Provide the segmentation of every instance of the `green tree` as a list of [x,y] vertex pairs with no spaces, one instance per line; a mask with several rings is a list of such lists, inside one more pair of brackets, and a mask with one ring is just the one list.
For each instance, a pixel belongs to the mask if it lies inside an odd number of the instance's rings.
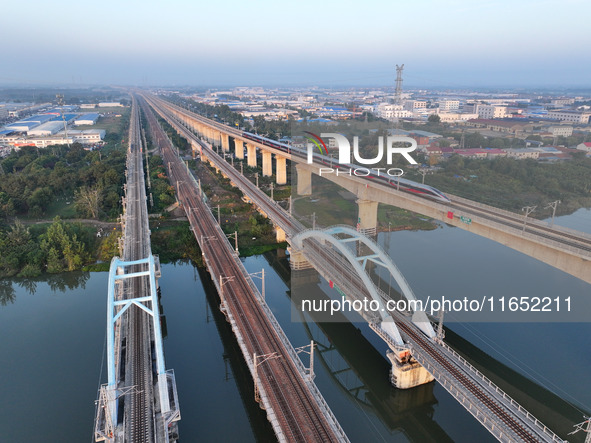
[[90,258],[85,246],[72,231],[72,229],[67,227],[59,217],[56,217],[53,222],[47,230],[41,237],[40,247],[47,255],[47,271],[51,273],[60,272],[64,270],[72,271],[81,267]]
[[428,121],[429,123],[438,124],[441,122],[441,119],[439,115],[435,114],[431,114],[428,118]]
[[80,214],[94,218],[98,218],[100,207],[102,200],[102,190],[97,186],[92,187],[84,187],[75,192],[75,203],[76,209]]

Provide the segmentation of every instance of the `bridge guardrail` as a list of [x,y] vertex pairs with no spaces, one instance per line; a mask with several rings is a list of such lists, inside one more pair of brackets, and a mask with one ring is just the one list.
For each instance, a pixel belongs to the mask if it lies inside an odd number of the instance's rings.
[[519,218],[523,223],[527,218],[527,225],[531,227],[550,228],[556,231],[566,234],[574,235],[591,241],[591,234],[548,222],[530,217],[525,217],[524,215],[498,208],[450,194],[446,194],[449,196],[455,201],[473,206],[508,216],[514,218]]
[[562,442],[564,441],[542,423],[505,392],[472,365],[456,351],[444,342],[440,341],[439,345],[443,347],[446,351],[452,354],[457,361],[458,361],[474,375],[492,389],[505,400],[509,402],[512,406],[529,420],[539,429],[554,441],[557,442]]

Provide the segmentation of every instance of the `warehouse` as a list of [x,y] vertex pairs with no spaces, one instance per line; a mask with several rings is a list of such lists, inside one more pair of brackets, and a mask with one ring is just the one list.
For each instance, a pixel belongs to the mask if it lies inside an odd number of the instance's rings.
[[46,115],[36,115],[26,118],[20,120],[11,124],[5,126],[6,129],[11,129],[15,131],[23,132],[27,132],[32,129],[55,118],[55,116],[50,114]]
[[27,135],[36,137],[41,136],[46,136],[53,135],[64,129],[64,121],[49,121],[27,131]]
[[88,113],[81,116],[77,119],[74,121],[74,125],[94,125],[98,119],[100,114],[96,113]]

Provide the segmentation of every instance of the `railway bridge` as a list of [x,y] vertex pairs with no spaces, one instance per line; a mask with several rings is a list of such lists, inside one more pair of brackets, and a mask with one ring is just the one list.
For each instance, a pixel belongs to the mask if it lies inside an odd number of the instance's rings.
[[113,258],[109,271],[107,318],[107,358],[108,382],[100,387],[96,410],[94,436],[96,441],[123,442],[150,442],[167,443],[178,440],[177,420],[181,420],[174,371],[165,369],[165,363],[160,322],[159,291],[157,280],[160,275],[159,261],[151,252],[142,157],[143,146],[141,137],[138,104],[133,99],[130,123],[124,204],[124,214],[122,220],[123,233],[120,244],[121,257]]
[[[370,236],[375,235],[377,227],[377,211],[379,203],[395,206],[421,214],[493,240],[548,264],[591,284],[591,235],[551,224],[456,196],[448,194],[450,202],[446,203],[421,197],[397,189],[395,182],[380,181],[365,176],[325,174],[324,177],[357,196],[359,229]],[[178,130],[186,136],[194,149],[203,155],[204,160],[208,160],[212,155],[200,145],[202,140],[213,146],[221,146],[222,153],[229,153],[233,144],[234,148],[233,156],[238,159],[245,159],[245,145],[247,165],[257,167],[257,151],[262,158],[262,176],[272,176],[274,163],[276,182],[284,185],[287,181],[287,160],[291,161],[295,168],[297,179],[297,191],[299,195],[310,195],[312,191],[312,176],[320,174],[320,170],[328,166],[315,155],[313,163],[309,164],[306,155],[286,145],[269,140],[264,142],[249,134],[198,114],[155,96],[149,96],[150,102],[159,107],[167,119],[175,121]]]
[[[392,363],[392,382],[403,389],[435,379],[493,435],[500,441],[561,442],[560,438],[447,345],[441,336],[436,333],[423,311],[394,312],[388,316],[363,313],[370,326],[391,348],[387,355]],[[355,230],[344,227],[331,228],[327,231],[307,230],[288,213],[217,154],[210,144],[202,140],[182,125],[161,102],[146,95],[147,102],[182,135],[199,146],[203,155],[218,168],[265,214],[269,217],[292,245],[292,265],[301,268],[308,266],[315,267],[324,278],[337,284],[343,293],[351,299],[385,301],[389,297],[370,280],[365,264],[369,262],[386,267],[402,289],[407,301],[415,296],[395,266],[371,239],[363,236]],[[181,163],[177,168],[184,171],[185,182],[177,189],[180,197],[186,199],[192,197],[185,208],[190,218],[194,216],[193,206],[201,199],[201,188]],[[366,248],[353,248],[357,251],[365,249],[364,255],[355,254],[343,245],[348,244],[363,244]],[[169,148],[166,152],[168,162],[179,165],[179,161]],[[224,284],[227,274],[220,273],[218,291],[225,293]],[[206,247],[212,242],[208,242],[204,236],[201,243]],[[215,222],[208,209],[207,214]]]

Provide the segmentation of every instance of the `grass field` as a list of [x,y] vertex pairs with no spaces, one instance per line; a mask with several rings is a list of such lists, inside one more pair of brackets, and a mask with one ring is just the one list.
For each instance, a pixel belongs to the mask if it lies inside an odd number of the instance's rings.
[[72,128],[78,130],[95,129],[103,129],[107,131],[107,133],[121,133],[123,122],[126,121],[125,117],[130,113],[130,108],[98,108],[92,112],[103,114],[109,112],[113,112],[121,115],[121,117],[116,117],[113,115],[99,117],[95,125],[85,125],[75,126]]

